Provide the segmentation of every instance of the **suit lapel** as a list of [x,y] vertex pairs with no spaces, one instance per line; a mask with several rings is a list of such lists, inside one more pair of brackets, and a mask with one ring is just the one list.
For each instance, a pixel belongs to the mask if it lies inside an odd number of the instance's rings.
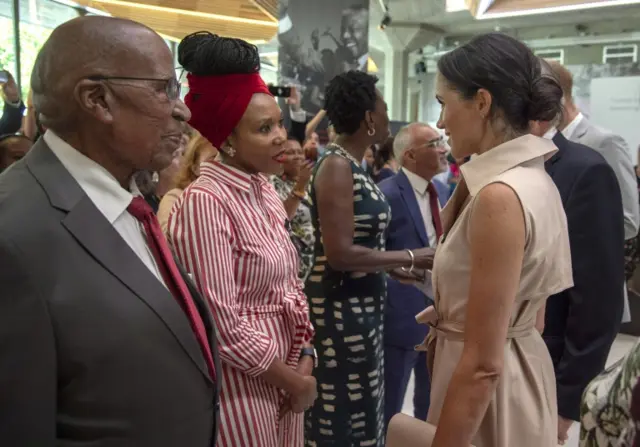
[[557,132],[552,140],[558,149],[558,150],[550,159],[545,162],[545,168],[548,174],[553,178],[556,172],[557,162],[561,159],[562,155],[566,148],[567,142],[568,141],[561,132]]
[[395,178],[401,193],[403,199],[411,216],[422,243],[427,247],[429,244],[424,219],[421,213],[413,188],[410,183],[408,178],[401,169]]
[[176,338],[185,351],[207,378],[210,378],[201,350],[187,317],[170,293],[144,264],[88,197],[41,138],[25,158],[28,167],[43,188],[53,206],[67,212],[62,224],[95,260],[99,263],[154,311]]
[[[217,343],[217,333],[210,308],[206,299],[201,295],[192,279],[177,259],[175,259],[179,271],[188,288],[204,324],[208,337],[210,347],[213,357],[215,369],[218,373],[218,377],[220,377],[221,371],[220,359],[218,354]],[[217,392],[219,393],[221,380],[218,380],[217,387]]]

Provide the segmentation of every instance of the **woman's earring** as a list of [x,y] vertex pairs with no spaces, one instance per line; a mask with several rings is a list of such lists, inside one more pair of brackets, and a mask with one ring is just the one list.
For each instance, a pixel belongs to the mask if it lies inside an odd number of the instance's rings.
[[367,136],[373,137],[375,134],[376,133],[375,128],[369,128],[367,134],[369,135]]
[[229,146],[226,150],[225,153],[230,157],[234,157],[236,150]]
[[152,182],[154,183],[158,183],[159,181],[159,176],[158,172],[153,172],[152,177]]

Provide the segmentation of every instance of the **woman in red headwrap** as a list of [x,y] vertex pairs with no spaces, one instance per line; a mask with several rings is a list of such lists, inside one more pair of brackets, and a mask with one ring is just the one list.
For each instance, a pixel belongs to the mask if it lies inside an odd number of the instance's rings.
[[219,149],[221,161],[205,161],[200,168],[200,177],[186,189],[174,207],[169,220],[169,237],[179,259],[193,277],[201,293],[208,298],[217,328],[218,342],[222,364],[221,378],[222,384],[218,446],[301,447],[303,443],[303,413],[315,401],[316,381],[311,375],[316,355],[310,344],[313,334],[302,284],[298,278],[298,257],[286,227],[287,216],[280,199],[264,174],[280,174],[285,157],[284,146],[286,135],[278,105],[259,75],[259,55],[256,47],[238,39],[225,38],[203,32],[187,36],[179,45],[179,61],[188,72],[189,92],[185,100],[192,113],[190,124]]

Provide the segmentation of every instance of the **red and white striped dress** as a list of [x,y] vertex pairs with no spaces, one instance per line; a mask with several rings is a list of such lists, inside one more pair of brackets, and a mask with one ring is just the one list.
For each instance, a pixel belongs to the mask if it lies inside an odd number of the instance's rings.
[[279,421],[279,411],[284,399],[283,391],[272,386],[259,377],[276,357],[294,369],[297,365],[302,346],[311,340],[314,331],[309,319],[307,302],[298,275],[298,256],[285,227],[286,215],[282,202],[266,178],[261,175],[249,175],[218,162],[206,162],[201,165],[200,177],[186,189],[173,208],[169,221],[169,238],[178,258],[192,275],[201,293],[208,298],[216,324],[222,368],[222,385],[220,414],[221,422],[217,447],[301,447],[303,443],[303,415],[289,414]]

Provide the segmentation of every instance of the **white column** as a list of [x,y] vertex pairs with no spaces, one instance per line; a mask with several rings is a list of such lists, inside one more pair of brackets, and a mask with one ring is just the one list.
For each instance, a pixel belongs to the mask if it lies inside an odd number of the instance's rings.
[[399,121],[405,121],[407,116],[408,82],[408,65],[409,53],[406,51],[388,49],[385,54],[384,89],[384,98],[388,105],[389,110],[388,112],[390,120]]
[[423,103],[422,107],[421,122],[434,123],[438,121],[441,107],[435,97],[435,73],[428,73],[421,77],[422,95]]

